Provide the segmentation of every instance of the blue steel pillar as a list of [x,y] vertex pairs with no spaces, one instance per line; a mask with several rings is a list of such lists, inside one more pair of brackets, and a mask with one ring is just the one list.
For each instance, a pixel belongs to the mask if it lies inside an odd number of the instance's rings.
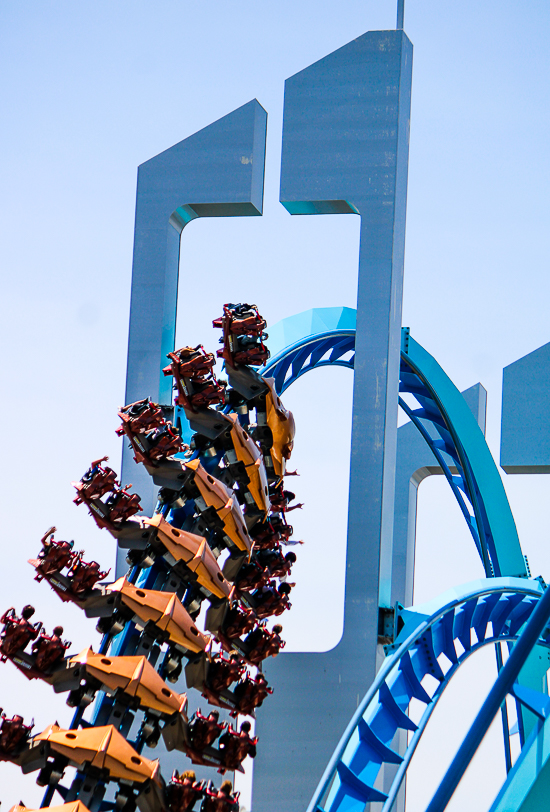
[[[172,378],[163,376],[162,369],[167,363],[166,354],[174,349],[181,232],[189,222],[198,217],[254,216],[262,215],[267,114],[257,101],[253,100],[141,165],[138,174],[129,338],[125,402],[130,403],[148,396],[160,404],[172,405]],[[154,510],[156,489],[143,467],[134,465],[132,451],[124,443],[121,481],[133,483],[142,500],[144,513]]]
[[355,213],[361,217],[361,231],[350,482],[344,630],[340,643],[331,652],[288,654],[266,664],[265,671],[276,692],[258,715],[257,729],[262,742],[254,769],[253,812],[283,808],[287,812],[303,812],[336,744],[376,672],[378,604],[389,605],[391,598],[391,547],[397,431],[397,410],[412,62],[412,45],[402,30],[367,33],[286,81],[282,157],[281,201],[291,214],[326,214]]

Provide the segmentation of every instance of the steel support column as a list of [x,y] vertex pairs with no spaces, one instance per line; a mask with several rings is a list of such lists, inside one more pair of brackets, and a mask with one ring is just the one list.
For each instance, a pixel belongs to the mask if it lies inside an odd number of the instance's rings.
[[256,760],[253,791],[253,812],[282,807],[288,812],[303,811],[344,728],[376,673],[378,603],[389,605],[391,598],[391,548],[397,432],[397,405],[401,331],[401,315],[412,60],[412,45],[402,30],[367,33],[286,81],[282,162],[281,200],[291,214],[325,214],[354,213],[362,216],[358,285],[358,302],[344,622],[343,640],[329,653],[288,654],[266,665],[265,671],[276,692],[259,715],[257,729],[263,744]]
[[[165,405],[172,405],[172,379],[163,377],[162,369],[167,363],[166,354],[174,349],[181,232],[189,222],[198,217],[254,216],[262,214],[267,113],[257,101],[253,100],[139,166],[138,174],[128,353],[125,402],[130,403],[146,397]],[[157,490],[143,467],[134,465],[132,452],[125,442],[122,466],[122,482],[132,482],[140,495],[144,512],[150,515],[155,505]],[[121,572],[126,568],[122,563],[117,571]]]

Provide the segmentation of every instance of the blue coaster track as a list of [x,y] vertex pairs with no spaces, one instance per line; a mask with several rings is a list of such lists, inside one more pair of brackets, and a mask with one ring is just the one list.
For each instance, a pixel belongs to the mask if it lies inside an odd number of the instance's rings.
[[[368,802],[383,802],[382,812],[391,812],[413,753],[442,692],[461,664],[473,653],[487,644],[495,645],[499,672],[502,667],[502,643],[514,644],[544,592],[540,582],[528,579],[528,569],[500,475],[482,432],[462,396],[434,358],[411,337],[408,329],[403,327],[399,379],[399,403],[431,449],[459,505],[480,556],[487,578],[445,595],[431,605],[403,611],[399,622],[404,624],[379,673],[341,739],[308,808],[308,812],[361,812]],[[355,358],[355,311],[348,308],[330,308],[303,312],[270,328],[271,357],[262,372],[265,377],[274,377],[277,391],[282,393],[307,372],[323,367],[342,366],[353,370]],[[383,764],[398,765],[390,788],[374,786]],[[399,730],[412,732],[404,753],[392,750],[392,743]],[[409,712],[413,698],[425,705],[419,722],[414,722]],[[503,710],[507,770],[511,769],[507,715]],[[537,644],[550,647],[550,631],[547,627]],[[547,709],[547,696],[534,702]],[[521,705],[520,686],[512,693]],[[510,772],[510,780],[517,780],[515,771]],[[541,735],[540,724],[533,736]],[[539,767],[531,770],[538,776]]]
[[[527,571],[514,520],[499,473],[483,435],[461,394],[433,357],[412,338],[407,328],[403,328],[402,337],[399,394],[399,404],[421,433],[442,469],[464,516],[488,577],[504,575],[526,577]],[[270,330],[272,357],[262,372],[265,377],[272,376],[280,394],[306,373],[326,366],[340,366],[353,369],[355,357],[355,311],[348,308],[327,308],[309,311],[284,320]],[[416,408],[411,406],[409,395],[416,400]]]
[[[543,590],[539,581],[513,578],[495,578],[481,580],[450,591],[429,604],[406,610],[402,629],[374,682],[364,698],[341,739],[308,808],[308,812],[362,812],[366,803],[374,801],[385,802],[381,812],[390,812],[413,754],[429,719],[447,685],[458,669],[471,655],[484,646],[501,642],[514,642],[539,601]],[[388,793],[374,787],[383,764],[399,765]],[[392,749],[392,741],[399,730],[412,731],[405,753],[400,755]],[[411,702],[416,699],[425,707],[417,723],[411,717]],[[550,628],[539,641],[542,646],[550,647]]]

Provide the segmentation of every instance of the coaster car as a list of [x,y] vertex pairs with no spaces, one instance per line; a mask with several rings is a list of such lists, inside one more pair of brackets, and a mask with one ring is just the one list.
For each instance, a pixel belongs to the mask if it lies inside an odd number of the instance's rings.
[[222,763],[220,752],[213,745],[216,740],[226,727],[225,723],[219,723],[219,714],[217,710],[212,711],[204,717],[198,709],[187,725],[176,727],[173,722],[167,723],[162,731],[163,739],[168,750],[178,750],[185,753],[191,760],[195,764],[220,767]]
[[56,693],[72,688],[68,703],[74,707],[80,704],[88,705],[100,689],[123,700],[132,709],[142,708],[153,712],[164,719],[176,713],[186,714],[187,696],[170,690],[162,678],[144,656],[109,656],[94,653],[92,649],[88,648],[68,661],[66,674],[53,686]]
[[102,588],[102,594],[86,604],[85,612],[88,617],[101,617],[101,632],[115,634],[122,630],[127,621],[136,618],[138,623],[147,626],[158,640],[171,642],[185,652],[190,651],[196,653],[205,649],[209,638],[200,632],[177,596],[173,593],[136,587],[123,577],[112,584]]
[[78,492],[77,498],[73,501],[78,505],[84,502],[88,504],[93,500],[98,500],[104,495],[114,490],[116,486],[116,473],[109,467],[102,467],[101,463],[108,460],[108,455],[97,460],[93,461],[79,483],[72,483]]
[[167,357],[171,359],[172,363],[163,370],[165,376],[170,375],[181,378],[187,378],[191,380],[206,380],[212,373],[215,362],[214,355],[210,353],[205,353],[203,345],[198,345],[194,348],[187,346],[168,354]]
[[[37,570],[36,581],[46,580],[52,588],[64,602],[73,602],[82,608],[87,600],[93,593],[95,585],[100,581],[107,577],[110,571],[101,571],[99,563],[94,561],[88,563],[83,560],[83,552],[71,553],[68,562],[65,556],[57,561],[56,568],[51,564],[47,568],[43,566],[44,558],[29,559],[29,563]],[[68,574],[60,571],[65,567],[69,568]],[[68,544],[65,542],[53,542],[49,544]]]
[[223,345],[223,349],[217,351],[217,356],[224,359],[229,366],[236,367],[240,365],[261,366],[266,362],[270,355],[269,351],[262,341],[268,336],[264,333],[266,322],[260,315],[256,306],[247,304],[230,304],[224,304],[224,315],[213,321],[213,326],[223,330],[223,337],[219,340]]
[[141,510],[140,498],[138,494],[129,494],[128,490],[133,486],[128,485],[121,489],[114,480],[110,485],[108,491],[102,490],[101,496],[108,492],[109,496],[104,501],[99,497],[96,490],[86,488],[83,480],[79,483],[72,483],[78,492],[78,497],[73,501],[78,505],[82,503],[86,504],[97,525],[101,528],[106,528],[113,533],[120,530],[129,519]]
[[57,528],[51,527],[44,535],[41,540],[42,548],[38,556],[35,567],[37,574],[35,580],[39,582],[45,577],[58,572],[71,565],[74,555],[73,551],[74,541],[62,541],[56,542],[53,536]]
[[266,329],[267,323],[259,313],[256,305],[227,303],[223,306],[224,315],[216,319],[212,322],[214,328],[220,328],[224,330],[224,334],[261,336]]
[[177,770],[172,775],[171,780],[166,789],[166,799],[169,812],[191,812],[195,804],[199,799],[203,798],[206,787],[206,781],[197,781],[194,771],[187,771],[180,775]]
[[229,414],[227,418],[233,422],[230,434],[232,448],[225,451],[225,455],[231,473],[235,475],[235,479],[246,485],[254,502],[259,510],[263,512],[265,517],[270,509],[269,491],[265,466],[262,453],[254,441],[241,425],[236,414]]
[[157,529],[156,539],[165,547],[167,562],[172,565],[178,562],[182,562],[188,570],[196,576],[196,580],[208,593],[219,599],[228,599],[231,595],[231,585],[224,576],[205,538],[176,528],[165,521],[160,513],[149,519],[144,518],[144,524]]
[[3,709],[0,709],[0,761],[8,761],[14,763],[18,763],[18,759],[27,747],[34,722],[29,725],[25,725],[23,717],[18,715],[9,718],[3,713]]
[[52,724],[41,733],[34,737],[33,745],[45,750],[46,758],[53,754],[61,756],[66,766],[97,770],[104,781],[123,781],[139,789],[148,780],[160,787],[162,783],[158,761],[151,761],[139,755],[116,728],[112,725],[71,730],[62,729],[56,724]]
[[[184,447],[180,436],[174,429],[171,423],[165,420],[162,411],[158,405],[151,402],[147,399],[123,408],[118,413],[123,421],[121,426],[116,430],[118,435],[126,434],[134,451],[134,460],[138,463],[144,463],[155,468],[160,461],[181,452]],[[135,408],[139,406],[143,410],[135,417],[130,417],[126,410]]]
[[159,405],[152,402],[147,397],[146,399],[130,404],[121,408],[118,412],[123,424],[116,430],[117,435],[120,436],[125,433],[129,435],[143,434],[151,430],[162,426],[165,422],[164,415]]
[[211,475],[204,469],[199,460],[196,459],[184,464],[185,469],[194,472],[194,482],[201,496],[195,499],[196,507],[202,512],[212,507],[222,523],[224,532],[229,541],[240,550],[250,553],[252,546],[252,541],[248,532],[240,506],[233,491],[216,478]]
[[205,352],[201,344],[194,348],[185,347],[167,355],[172,363],[162,370],[165,376],[173,375],[178,393],[176,403],[192,412],[211,405],[225,403],[225,386],[218,383],[212,369],[215,363],[214,355]]

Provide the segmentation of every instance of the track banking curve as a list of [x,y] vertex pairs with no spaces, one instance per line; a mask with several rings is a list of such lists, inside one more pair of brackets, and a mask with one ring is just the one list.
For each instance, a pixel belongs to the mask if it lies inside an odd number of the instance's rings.
[[[408,328],[402,328],[402,337],[399,392],[399,403],[427,442],[443,472],[459,505],[482,561],[487,577],[499,576],[526,577],[527,571],[514,520],[498,470],[481,430],[459,391],[433,357],[411,337]],[[261,371],[265,377],[273,376],[279,395],[307,372],[326,366],[340,366],[353,369],[355,357],[355,310],[348,308],[324,308],[310,310],[285,319],[270,329],[271,359]],[[417,407],[410,406],[411,398],[406,396],[413,396]]]
[[[419,740],[434,709],[445,688],[462,663],[481,647],[501,642],[514,642],[538,603],[544,588],[535,580],[504,577],[479,580],[451,590],[428,604],[404,611],[401,617],[403,626],[374,682],[352,718],[333,755],[308,808],[308,812],[362,812],[366,803],[373,801],[385,802],[381,812],[390,812]],[[399,765],[388,793],[374,787],[383,764]],[[395,734],[400,730],[412,731],[404,754],[396,753],[391,747]],[[424,704],[424,709],[418,724],[413,721],[410,714],[413,698]],[[550,629],[546,628],[538,643],[550,647]]]

